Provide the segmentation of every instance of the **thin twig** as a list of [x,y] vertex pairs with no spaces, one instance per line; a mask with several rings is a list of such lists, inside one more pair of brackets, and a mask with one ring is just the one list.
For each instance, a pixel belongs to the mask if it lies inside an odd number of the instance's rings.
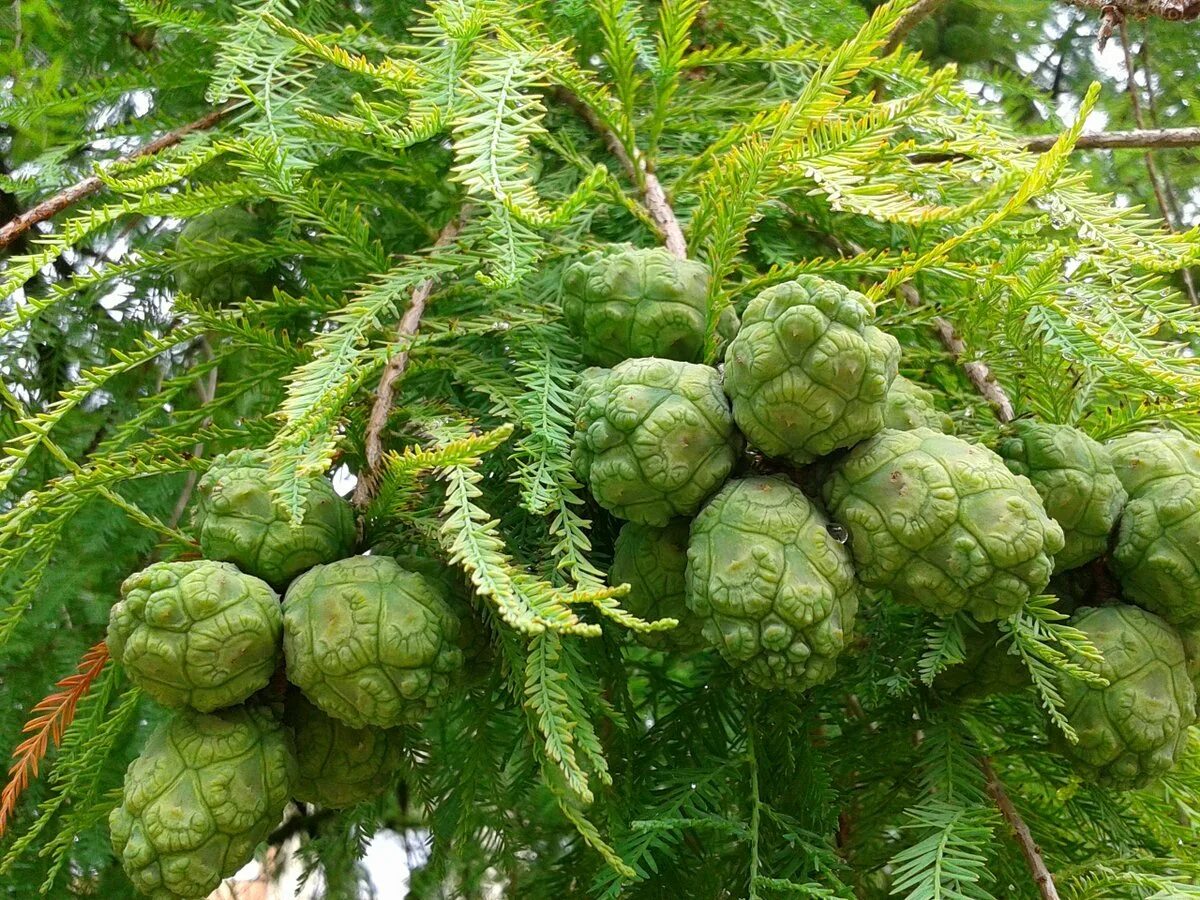
[[[1013,404],[1004,389],[992,375],[990,369],[984,362],[976,360],[963,360],[967,348],[951,322],[939,316],[934,319],[934,327],[940,341],[955,362],[961,366],[969,381],[992,408],[997,419],[1004,425],[1016,418]],[[908,283],[900,285],[897,289],[910,307],[919,308],[923,303],[915,288]],[[867,251],[855,242],[846,242],[846,247],[859,256]]]
[[570,91],[560,87],[555,90],[556,96],[575,111],[603,140],[610,151],[638,187],[648,213],[658,229],[668,251],[680,258],[687,258],[687,244],[681,227],[661,183],[638,148],[627,148],[616,134],[596,115],[595,111]]
[[[934,318],[934,327],[940,341],[956,363],[960,365],[971,383],[992,408],[997,419],[1003,424],[1011,422],[1015,416],[1013,405],[1002,386],[997,382],[984,362],[976,360],[964,360],[966,346],[951,322],[941,316]],[[903,284],[898,289],[910,307],[921,307],[921,300],[915,288],[908,284]]]
[[747,759],[750,771],[751,791],[750,844],[749,897],[753,900],[759,898],[757,882],[759,878],[760,864],[761,799],[757,753],[754,735],[755,724],[753,714],[747,720]]
[[[1126,131],[1106,131],[1082,134],[1074,146],[1074,151],[1100,149],[1151,149],[1188,148],[1200,146],[1200,127],[1182,127],[1178,128],[1142,128]],[[1030,138],[1025,141],[1024,149],[1033,152],[1046,152],[1058,141],[1059,134],[1048,134]]]
[[[198,471],[190,470],[167,523],[172,528],[176,528],[184,515],[199,477]],[[202,407],[212,403],[215,398],[220,370],[214,365],[209,371],[205,380],[196,382],[196,386]],[[213,357],[213,352],[207,337],[201,337],[200,344],[202,355],[210,362]],[[205,447],[201,441],[193,446],[192,455],[198,458],[203,456]],[[211,417],[206,417],[201,424],[202,429],[211,424]]]
[[[1082,134],[1072,148],[1072,152],[1084,150],[1151,150],[1189,148],[1200,147],[1200,127],[1180,127],[1176,128],[1142,128],[1125,131],[1107,131]],[[940,153],[914,153],[907,158],[912,164],[929,164],[971,159],[973,154],[961,152],[955,153],[944,152]],[[1037,153],[1046,152],[1055,146],[1061,134],[1055,133],[1024,138],[1019,149]]]
[[978,762],[986,780],[986,788],[1012,832],[1021,850],[1043,900],[1059,900],[1059,896],[1051,873],[1046,866],[1040,850],[1029,829],[1005,791],[994,770],[989,757],[983,755]]
[[[6,247],[36,224],[50,218],[63,210],[100,191],[104,183],[98,175],[92,175],[45,200],[0,227],[0,249]],[[198,119],[179,128],[164,134],[135,151],[117,158],[111,165],[118,165],[155,154],[179,143],[187,134],[208,129],[216,125],[238,106],[238,102],[234,101],[217,108]]]
[[[1124,22],[1121,22],[1119,28],[1121,43],[1127,71],[1126,90],[1129,96],[1133,116],[1139,128],[1145,128],[1146,122],[1136,82],[1136,68],[1130,46],[1128,30]],[[1168,230],[1175,234],[1176,230],[1172,217],[1165,184],[1165,177],[1160,174],[1154,155],[1146,151],[1143,155],[1149,179],[1164,222]],[[1200,305],[1190,271],[1185,265],[1181,270],[1185,288],[1192,306]],[[1148,89],[1150,87],[1151,73],[1147,68],[1146,75]]]
[[943,345],[951,355],[962,367],[968,379],[992,408],[997,419],[1003,424],[1011,422],[1015,416],[1013,405],[1003,388],[992,375],[988,366],[980,360],[964,361],[962,358],[966,350],[965,345],[952,324],[942,317],[936,317],[934,321],[935,329]]
[[918,0],[895,24],[889,36],[880,53],[881,57],[886,57],[895,51],[903,42],[911,31],[925,19],[943,5],[946,0]]
[[[434,278],[423,280],[414,290],[410,302],[397,326],[395,343],[398,349],[388,360],[382,373],[370,415],[365,436],[366,469],[359,473],[353,497],[354,504],[360,508],[366,506],[373,497],[378,484],[379,469],[383,458],[382,436],[390,416],[394,400],[395,385],[407,368],[412,339],[416,334],[429,297],[435,285]],[[435,248],[443,247],[454,241],[469,210],[464,209],[441,230],[434,244]]]
[[[1142,22],[1141,44],[1137,56],[1137,62],[1140,68],[1148,74],[1145,90],[1146,107],[1148,114],[1148,123],[1151,128],[1160,128],[1159,107],[1152,77],[1153,65],[1150,55],[1149,28]],[[1165,192],[1171,214],[1177,226],[1183,221],[1176,190],[1170,179],[1164,179]]]

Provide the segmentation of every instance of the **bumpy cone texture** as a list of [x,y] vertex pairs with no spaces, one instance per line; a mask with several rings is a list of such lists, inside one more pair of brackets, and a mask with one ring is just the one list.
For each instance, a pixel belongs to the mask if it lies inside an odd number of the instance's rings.
[[402,759],[401,736],[399,730],[370,727],[353,728],[321,711],[297,691],[289,695],[283,719],[294,735],[298,766],[293,798],[302,802],[319,804],[329,808],[344,808],[376,797],[388,788]]
[[[569,266],[564,275],[562,291],[563,310],[567,323],[580,342],[585,361],[593,365],[612,366],[628,358],[655,357],[690,362],[702,362],[706,335],[709,276],[708,266],[693,260],[679,259],[663,248],[639,249],[625,244],[590,252]],[[736,328],[736,315],[729,308],[719,324],[719,332],[729,337]]]
[[1175,431],[1142,431],[1125,435],[1108,442],[1107,447],[1117,474],[1131,499],[1140,496],[1147,490],[1180,475],[1200,475],[1200,444]]
[[1127,499],[1127,494],[1115,471],[1108,449],[1072,426],[1023,421],[1013,425],[1013,434],[1000,442],[998,451],[1011,471],[1028,478],[1042,498],[1046,511],[1063,529],[1065,545],[1055,557],[1055,572],[1061,572],[1078,567],[1102,555]]
[[204,557],[235,563],[239,568],[282,589],[295,576],[315,565],[344,557],[352,553],[355,537],[354,517],[349,504],[335,493],[327,480],[320,478],[311,479],[301,523],[293,526],[288,511],[277,504],[267,479],[268,457],[263,450],[240,450],[217,458],[197,486],[196,529]]
[[1138,432],[1110,442],[1109,447],[1117,473],[1129,494],[1114,544],[1111,565],[1121,584],[1125,598],[1175,624],[1200,623],[1200,445],[1176,432]]
[[954,433],[954,423],[950,416],[938,409],[932,391],[898,374],[892,382],[887,395],[884,416],[884,427],[896,430],[912,430],[919,427],[925,427],[946,433]]
[[186,709],[160,725],[151,735],[141,755],[127,768],[121,802],[110,814],[109,821],[114,851],[137,890],[155,900],[204,898],[252,858],[255,848],[279,822],[295,781],[296,761],[290,734],[265,710],[242,706],[210,715]]
[[693,522],[688,552],[687,597],[690,608],[704,620],[704,635],[730,665],[741,670],[751,683],[762,688],[800,692],[833,676],[837,659],[851,635],[858,604],[858,588],[847,549],[831,533],[823,515],[794,485],[779,477],[763,477],[732,481],[709,502]]
[[[275,274],[272,265],[247,257],[235,259],[196,259],[185,264],[175,273],[178,290],[206,304],[222,305],[240,301],[247,297],[261,298],[270,296]],[[180,230],[179,249],[185,253],[201,253],[204,249],[195,245],[262,238],[263,227],[257,217],[242,207],[228,207],[192,219]]]
[[1197,694],[1197,712],[1200,713],[1200,624],[1177,627],[1183,647],[1187,674]]
[[1177,625],[1176,630],[1183,645],[1183,660],[1187,667],[1188,678],[1192,679],[1192,685],[1196,692],[1196,712],[1200,713],[1200,623],[1192,625]]
[[1078,743],[1061,740],[1061,749],[1088,778],[1121,789],[1143,787],[1173,767],[1186,747],[1188,726],[1195,721],[1196,694],[1188,673],[1181,641],[1175,630],[1159,617],[1132,605],[1081,608],[1068,622],[1085,633],[1104,658],[1100,663],[1073,654],[1073,661],[1109,680],[1103,688],[1062,674],[1059,680],[1066,718],[1078,737]]
[[748,304],[741,328],[727,350],[724,384],[731,401],[734,418],[749,443],[768,455],[785,458],[801,466],[838,449],[851,446],[883,429],[888,390],[897,373],[900,349],[895,339],[868,323],[874,311],[867,298],[836,283],[809,276],[766,289]]
[[438,557],[421,552],[414,548],[396,548],[399,552],[390,552],[380,549],[373,549],[372,554],[388,556],[404,569],[422,576],[432,582],[446,600],[460,623],[456,645],[463,653],[465,661],[475,661],[487,664],[487,657],[491,649],[490,636],[486,625],[476,616],[472,606],[473,589],[464,576],[462,570]]
[[188,705],[205,712],[236,704],[267,685],[281,657],[282,618],[278,595],[262,580],[244,574],[231,564],[205,560],[156,563],[126,579],[121,588],[121,599],[111,608],[107,637],[110,653],[124,668],[131,680],[157,701],[169,707]]
[[1054,554],[1063,549],[1063,530],[1046,514],[1041,499],[1027,478],[1011,473],[993,451],[923,427],[909,432],[887,430],[858,446],[836,465],[824,491],[832,517],[848,529],[858,577],[867,586],[891,590],[895,599],[945,616],[964,609],[983,622],[1013,615],[1030,596],[1043,590],[1052,572]]
[[1015,693],[1028,688],[1031,683],[1030,673],[1019,657],[1009,652],[1013,642],[1003,639],[997,625],[987,623],[977,629],[964,628],[965,655],[962,662],[951,666],[939,673],[933,684],[938,691],[962,699],[979,698],[999,694]]
[[610,370],[587,370],[582,383],[573,460],[578,475],[586,482],[598,503],[622,519],[663,527],[674,517],[691,516],[729,476],[741,444],[716,370],[708,366],[651,358],[627,360]]
[[462,666],[463,655],[456,643],[461,625],[439,586],[384,556],[359,556],[316,567],[292,583],[284,598],[284,646],[288,679],[324,712],[357,729],[369,725],[388,727],[420,719],[448,689],[451,675]]
[[648,621],[669,617],[678,620],[678,626],[666,631],[637,634],[637,639],[648,646],[658,649],[669,649],[686,652],[706,646],[702,633],[702,621],[685,605],[686,583],[685,579],[690,522],[679,518],[663,528],[629,522],[623,526],[616,540],[609,579],[611,585],[630,584],[630,592],[622,600],[622,605],[630,612]]

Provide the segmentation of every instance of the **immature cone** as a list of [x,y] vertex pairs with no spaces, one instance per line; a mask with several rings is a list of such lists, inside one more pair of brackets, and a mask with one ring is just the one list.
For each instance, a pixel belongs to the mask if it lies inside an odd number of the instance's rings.
[[636,634],[637,639],[650,647],[688,652],[703,647],[702,622],[687,606],[685,599],[686,583],[685,579],[690,522],[678,518],[662,529],[629,521],[623,526],[616,540],[609,579],[611,585],[629,584],[632,590],[622,600],[622,604],[630,613],[649,621],[670,617],[678,620],[678,626],[667,631]]
[[765,689],[782,689],[798,692],[830,679],[836,668],[836,660],[850,637],[859,600],[851,560],[844,546],[832,536],[825,518],[797,487],[780,477],[761,477],[734,481],[725,486],[693,521],[688,552],[687,603],[704,622],[704,635],[730,665],[740,669],[752,684]]
[[393,546],[394,553],[387,549],[373,549],[370,554],[389,556],[403,569],[422,576],[431,582],[448,603],[460,624],[455,644],[463,653],[465,660],[487,665],[486,656],[490,648],[490,634],[485,624],[475,615],[472,605],[473,589],[461,569],[434,555],[429,555],[414,547],[397,547]]
[[729,475],[741,445],[716,370],[707,366],[652,358],[627,360],[610,370],[588,370],[584,375],[576,424],[575,468],[599,504],[623,519],[663,527],[674,517],[692,515]]
[[1107,549],[1109,539],[1127,499],[1126,492],[1115,472],[1108,450],[1078,429],[1065,425],[1039,423],[1026,420],[1013,425],[1013,434],[1000,442],[998,451],[1010,470],[1029,479],[1042,498],[1046,511],[1063,529],[1065,546],[1055,557],[1055,572],[1061,572],[1078,567],[1102,555]]
[[1059,680],[1066,718],[1078,736],[1078,743],[1060,742],[1063,752],[1091,779],[1121,789],[1142,787],[1172,768],[1188,742],[1188,728],[1195,720],[1196,694],[1187,671],[1182,643],[1176,631],[1160,618],[1137,607],[1123,604],[1094,608],[1081,608],[1069,623],[1084,632],[1104,658],[1100,663],[1073,653],[1071,661],[1109,680],[1104,688],[1062,674]]
[[1194,624],[1177,628],[1183,647],[1187,673],[1197,694],[1197,712],[1200,713],[1200,625]]
[[[579,340],[585,361],[593,365],[612,366],[628,358],[655,357],[690,362],[703,362],[707,320],[709,268],[700,262],[678,258],[664,248],[643,249],[621,245],[590,252],[569,266],[564,275],[562,293],[563,309],[568,325]],[[717,329],[728,337],[736,328],[736,315],[728,308]]]
[[198,502],[195,513],[195,525],[204,557],[232,562],[242,570],[281,588],[297,575],[316,564],[333,561],[351,554],[355,539],[354,515],[348,503],[336,494],[324,478],[311,478],[301,523],[293,526],[288,511],[276,502],[267,479],[269,459],[264,450],[239,450],[217,458],[197,486]]
[[448,690],[451,674],[461,667],[464,656],[456,644],[460,623],[439,587],[427,578],[401,568],[392,558],[374,556],[358,556],[315,567],[290,585],[283,603],[285,653],[288,679],[323,711],[356,729],[369,725],[390,727],[423,717]]
[[923,427],[907,432],[887,430],[858,446],[835,466],[824,490],[832,517],[848,529],[858,577],[867,586],[891,590],[896,599],[944,616],[965,609],[981,622],[1010,616],[1049,582],[1054,556],[1064,545],[1062,530],[1045,512],[1042,501],[1027,478],[1012,474],[993,451]]
[[268,684],[280,658],[282,619],[278,595],[263,581],[244,574],[231,564],[205,560],[156,563],[126,579],[121,588],[122,599],[111,608],[107,639],[111,656],[122,665],[132,681],[158,702],[173,707],[188,705],[205,712],[237,704]]
[[1175,431],[1143,431],[1127,434],[1106,444],[1116,472],[1131,499],[1164,485],[1170,485],[1179,476],[1200,475],[1200,444]]
[[331,808],[342,808],[369,800],[387,790],[402,759],[402,748],[399,731],[371,727],[353,728],[321,711],[297,691],[288,696],[283,719],[294,735],[298,764],[297,777],[293,792],[294,799]]
[[884,416],[884,428],[898,430],[912,430],[919,427],[925,427],[946,433],[954,433],[954,425],[951,417],[937,408],[931,391],[898,374],[892,382],[887,394]]
[[841,448],[849,447],[883,429],[888,390],[897,373],[900,348],[895,339],[868,323],[874,311],[868,298],[836,283],[809,275],[766,289],[748,304],[741,328],[727,350],[724,387],[732,402],[733,417],[750,444],[770,456],[783,457],[801,466]]
[[126,772],[121,804],[110,813],[109,822],[114,851],[137,890],[157,900],[204,898],[251,859],[257,846],[279,822],[295,781],[296,763],[291,736],[266,710],[242,706],[209,715],[185,709],[159,726]]
[[1110,563],[1127,599],[1159,615],[1174,625],[1200,622],[1200,445],[1175,432],[1138,432],[1111,442],[1109,446],[1118,475],[1129,493],[1129,500],[1122,515]]
[[[249,255],[232,259],[200,258],[187,262],[176,272],[176,283],[179,291],[207,304],[222,305],[242,300],[247,297],[261,298],[270,296],[276,274],[272,262],[259,262]],[[189,221],[179,233],[179,251],[186,253],[202,253],[202,248],[193,249],[193,245],[210,243],[257,239],[263,237],[263,228],[259,218],[242,207],[228,207],[199,216]]]

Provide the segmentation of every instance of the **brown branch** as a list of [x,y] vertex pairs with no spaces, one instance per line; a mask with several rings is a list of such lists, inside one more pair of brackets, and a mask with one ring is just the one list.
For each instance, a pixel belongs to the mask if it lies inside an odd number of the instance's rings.
[[[1152,71],[1153,67],[1150,55],[1149,28],[1142,22],[1141,46],[1138,53],[1138,62],[1142,69],[1148,73],[1147,83],[1145,89],[1150,128],[1160,128],[1157,97],[1153,83]],[[1178,229],[1184,221],[1175,188],[1170,179],[1166,178],[1164,182],[1165,194],[1173,221]],[[1200,128],[1196,137],[1200,140]],[[1190,268],[1187,275],[1191,276]]]
[[[964,361],[966,346],[951,322],[939,316],[934,318],[934,327],[940,341],[953,360],[962,367],[968,379],[979,393],[991,406],[996,417],[1004,425],[1016,418],[1013,404],[1002,386],[997,382],[984,362],[976,360]],[[904,298],[907,305],[913,308],[921,308],[922,302],[917,290],[910,284],[905,283],[898,286],[897,290]],[[840,253],[848,251],[856,255],[866,254],[867,250],[855,241],[844,241],[832,236],[828,237]]]
[[608,148],[638,187],[645,207],[661,236],[667,250],[679,258],[687,258],[687,247],[686,240],[662,184],[649,166],[644,154],[635,147],[630,151],[611,128],[604,123],[594,110],[573,93],[559,86],[554,93],[564,103],[571,108],[601,137]]
[[1120,18],[1159,18],[1171,21],[1191,21],[1200,18],[1200,0],[1065,0],[1068,4],[1103,13],[1111,9]]
[[[1122,20],[1119,27],[1122,48],[1127,71],[1127,80],[1126,89],[1129,96],[1134,119],[1139,128],[1145,128],[1146,122],[1136,82],[1136,68],[1130,46],[1127,27]],[[1147,152],[1143,154],[1148,176],[1161,214],[1168,230],[1175,234],[1176,229],[1172,219],[1171,210],[1167,197],[1166,178],[1160,173],[1153,154]],[[1180,269],[1191,306],[1200,305],[1190,271],[1186,266]],[[1152,75],[1148,68],[1146,72],[1147,87],[1150,89]]]
[[[1144,150],[1175,149],[1200,147],[1200,127],[1181,127],[1177,128],[1142,128],[1126,131],[1096,132],[1081,135],[1072,148],[1072,152],[1083,150]],[[914,164],[931,164],[972,159],[972,153],[913,153],[907,159]],[[1060,136],[1056,133],[1025,138],[1018,149],[1036,153],[1046,152],[1054,146]]]
[[945,0],[918,0],[896,23],[880,53],[880,57],[885,57],[896,51],[914,28],[944,4]]
[[[104,182],[96,175],[92,175],[41,202],[0,227],[0,249],[6,247],[36,224],[52,217],[63,210],[100,191]],[[118,165],[155,154],[179,143],[187,134],[208,129],[219,123],[237,106],[238,102],[229,102],[194,121],[164,134],[135,151],[117,158],[112,165]]]
[[[1075,145],[1073,150],[1114,149],[1153,149],[1188,148],[1200,146],[1200,127],[1183,127],[1179,128],[1142,128],[1126,131],[1085,133],[1081,135]],[[1058,134],[1034,136],[1025,141],[1024,149],[1033,152],[1044,152],[1049,150],[1059,138]]]
[[983,755],[978,762],[986,780],[986,789],[1015,837],[1032,875],[1041,897],[1045,900],[1059,900],[1059,896],[1051,873],[1046,866],[1040,850],[1029,829],[1005,791],[994,770],[989,757]]
[[1002,386],[993,377],[988,366],[984,362],[977,360],[964,361],[962,358],[966,350],[965,345],[952,324],[941,316],[934,319],[935,330],[944,346],[956,362],[961,365],[968,379],[992,408],[997,419],[1003,424],[1011,422],[1015,416],[1013,405]]
[[1101,14],[1101,23],[1097,38],[1097,47],[1100,52],[1104,51],[1111,36],[1118,27],[1124,28],[1125,16],[1117,7],[1110,4],[1104,7]]
[[[366,506],[373,497],[378,486],[379,470],[383,457],[382,437],[392,410],[396,383],[406,371],[412,339],[416,334],[429,297],[435,285],[434,278],[423,280],[414,290],[410,302],[397,327],[395,342],[398,349],[388,360],[382,373],[368,422],[365,438],[366,469],[358,474],[358,479],[353,496],[353,503],[360,508]],[[444,247],[455,239],[468,212],[466,207],[442,229],[434,244],[435,248]]]
[[[1002,386],[997,382],[984,362],[976,360],[964,361],[966,346],[951,322],[940,316],[934,319],[934,327],[940,341],[955,362],[962,367],[969,381],[992,408],[997,419],[1004,425],[1016,418],[1013,404]],[[915,288],[908,284],[902,284],[898,289],[910,307],[920,307],[922,302]]]

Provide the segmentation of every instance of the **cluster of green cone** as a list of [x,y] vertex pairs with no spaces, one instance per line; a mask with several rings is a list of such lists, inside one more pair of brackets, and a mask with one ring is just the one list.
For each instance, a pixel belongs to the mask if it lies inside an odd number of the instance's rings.
[[[1097,607],[1093,596],[1072,620],[1103,652],[1104,662],[1074,659],[1109,682],[1063,679],[1066,714],[1079,739],[1065,751],[1084,770],[1117,787],[1140,785],[1173,764],[1196,712],[1185,647],[1186,629],[1200,619],[1200,448],[1178,434],[1136,434],[1103,446],[1073,427],[1022,421],[1009,428],[996,450],[958,438],[928,391],[898,375],[899,344],[872,323],[874,312],[867,298],[838,284],[808,275],[767,289],[748,302],[740,323],[730,314],[719,324],[724,369],[702,364],[709,286],[705,267],[658,250],[618,246],[590,254],[572,265],[564,282],[564,312],[588,362],[610,367],[585,370],[580,393],[574,463],[598,504],[626,522],[616,543],[610,580],[632,586],[625,605],[638,616],[676,618],[679,628],[643,637],[654,646],[686,651],[710,646],[758,688],[799,692],[828,679],[852,633],[861,590],[869,587],[943,617],[963,610],[981,626],[968,643],[968,659],[938,689],[969,692],[962,673],[995,670],[992,689],[1029,684],[1018,660],[1000,647],[995,621],[1012,616],[1059,574],[1107,556],[1128,601]],[[766,456],[777,475],[742,474]]]
[[109,817],[114,849],[138,890],[161,899],[203,897],[240,868],[278,822],[289,799],[341,808],[369,799],[389,787],[403,757],[398,725],[419,720],[446,690],[462,659],[459,621],[444,586],[383,556],[354,556],[355,522],[350,508],[323,478],[310,481],[301,522],[295,523],[270,497],[266,456],[261,451],[237,451],[217,459],[197,486],[196,531],[204,559],[156,563],[128,578],[111,613],[107,641],[113,657],[144,692],[171,711],[126,773],[121,803]]

